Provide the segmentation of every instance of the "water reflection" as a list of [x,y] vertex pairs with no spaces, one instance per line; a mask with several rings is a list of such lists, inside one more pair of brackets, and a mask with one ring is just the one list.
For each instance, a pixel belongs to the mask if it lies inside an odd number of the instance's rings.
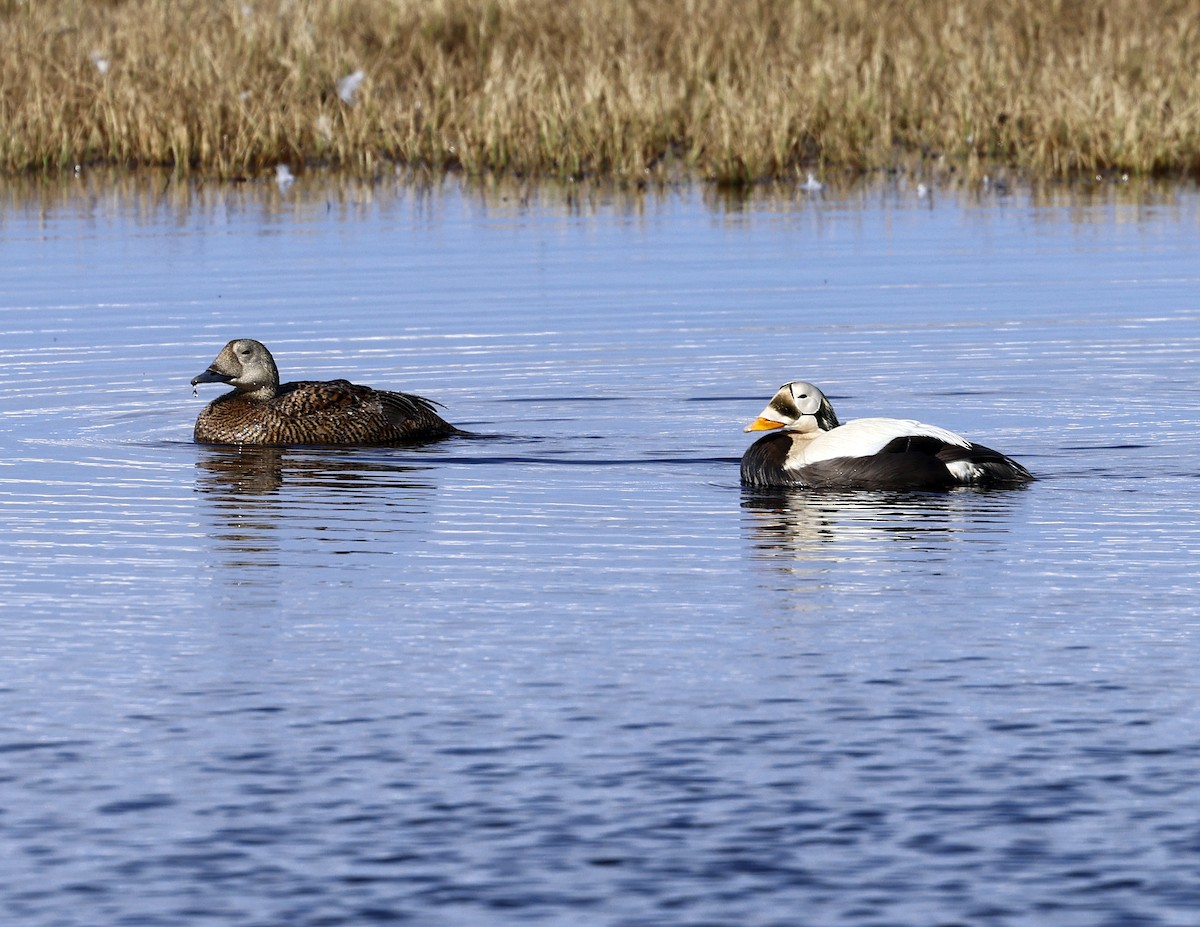
[[879,552],[881,548],[898,546],[913,551],[940,553],[966,541],[977,542],[1004,535],[1015,500],[1025,489],[1001,491],[957,490],[943,493],[849,492],[813,493],[791,490],[743,490],[742,507],[755,558],[775,562],[785,569],[796,563],[810,560],[852,559]]
[[[9,878],[0,903],[24,927],[96,922],[219,924],[232,897],[270,923],[573,923],[584,906],[595,923],[768,923],[797,908],[824,923],[1036,923],[1191,923],[1200,900],[1188,789],[1194,788],[1200,488],[1192,461],[1197,386],[1195,190],[1175,189],[1187,221],[1120,208],[1045,213],[1022,187],[995,211],[937,189],[936,208],[915,214],[889,184],[853,192],[832,178],[821,201],[753,189],[744,214],[687,190],[629,196],[650,206],[645,224],[625,221],[626,202],[449,183],[450,195],[317,185],[303,172],[284,196],[273,183],[154,186],[75,179],[26,200],[0,189],[6,274],[0,293],[0,599],[5,605],[3,783]],[[943,423],[993,441],[1053,478],[1009,494],[742,494],[736,484],[743,418],[800,365],[832,386],[855,384],[846,412],[952,409]],[[193,364],[236,332],[288,345],[308,373],[417,385],[494,437],[427,449],[208,448],[191,444]],[[557,221],[595,208],[601,221]]]
[[353,500],[342,496],[330,500],[338,503],[355,502],[398,489],[433,489],[429,479],[414,479],[413,473],[429,474],[429,467],[367,458],[359,451],[345,451],[324,448],[315,450],[294,447],[240,446],[199,446],[197,491],[218,495],[259,495],[277,492],[286,484],[303,491],[327,489],[352,494]]
[[[407,202],[415,214],[434,216],[442,210],[447,196],[460,195],[483,215],[522,215],[544,211],[564,216],[647,215],[648,206],[692,198],[690,184],[623,185],[601,180],[560,182],[489,176],[470,178],[415,169],[393,169],[369,177],[314,169],[300,172],[291,184],[280,188],[273,168],[226,184],[182,179],[169,172],[149,169],[136,172],[91,167],[76,174],[6,178],[0,185],[0,224],[19,214],[48,221],[64,212],[97,219],[118,214],[150,226],[172,221],[178,226],[222,223],[234,217],[305,222],[333,218],[346,222],[388,212]],[[1012,198],[1015,204],[1037,210],[1068,209],[1071,222],[1081,226],[1146,220],[1145,209],[1169,209],[1178,221],[1192,221],[1195,202],[1183,195],[1186,186],[1161,179],[1121,176],[1085,178],[1070,184],[1029,181],[999,186],[996,166],[980,165],[978,172],[954,172],[918,165],[892,176],[841,174],[825,177],[825,190],[816,196],[799,180],[747,185],[700,185],[700,198],[709,213],[718,217],[796,213],[815,208],[840,211],[888,209],[899,204],[932,208],[935,194],[944,194],[960,209],[974,209]]]
[[228,556],[227,566],[278,565],[280,549],[290,540],[331,547],[334,554],[388,550],[387,536],[427,517],[435,485],[427,468],[389,460],[387,450],[375,450],[376,457],[363,450],[312,449],[236,446],[197,447],[195,490],[208,500],[212,537]]

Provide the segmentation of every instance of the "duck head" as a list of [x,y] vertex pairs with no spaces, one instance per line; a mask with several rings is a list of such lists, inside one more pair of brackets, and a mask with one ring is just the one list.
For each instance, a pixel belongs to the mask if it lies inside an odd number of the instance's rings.
[[248,394],[252,398],[267,400],[275,396],[279,383],[279,374],[272,355],[262,343],[252,339],[235,339],[227,344],[204,372],[192,379],[192,386],[204,383],[223,383],[233,386],[237,392]]
[[799,432],[828,431],[839,426],[839,422],[829,401],[818,388],[807,382],[793,381],[781,387],[756,419],[744,428],[746,432],[782,429]]

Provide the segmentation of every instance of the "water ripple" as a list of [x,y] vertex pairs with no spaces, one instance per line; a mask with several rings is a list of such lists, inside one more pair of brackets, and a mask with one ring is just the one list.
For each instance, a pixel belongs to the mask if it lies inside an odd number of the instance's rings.
[[[520,210],[450,189],[346,212],[302,202],[287,220],[253,210],[253,192],[207,186],[192,211],[101,196],[84,210],[9,207],[4,219],[11,271],[0,288],[0,646],[3,652],[0,794],[8,855],[0,905],[24,927],[94,925],[614,924],[1030,925],[1190,924],[1197,909],[1195,595],[1200,489],[1192,453],[1197,395],[1192,190],[1120,222],[1080,204],[983,207],[941,196],[932,211],[892,201],[765,202],[714,215],[694,192],[675,191],[636,210]],[[844,416],[908,414],[947,425],[1021,457],[1041,479],[1019,492],[786,494],[743,491],[736,476],[746,423],[781,382],[799,376],[822,382]],[[200,407],[187,383],[230,336],[264,339],[291,376],[343,376],[431,395],[473,436],[422,448],[216,448],[190,442]]]

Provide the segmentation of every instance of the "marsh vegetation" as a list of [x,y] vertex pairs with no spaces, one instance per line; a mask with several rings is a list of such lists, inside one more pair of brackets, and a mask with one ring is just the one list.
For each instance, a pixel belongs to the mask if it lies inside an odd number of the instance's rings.
[[1089,173],[1197,174],[1200,168],[1200,4],[1194,0],[1085,2],[1078,0],[800,0],[572,0],[118,0],[53,3],[0,0],[0,167],[10,172],[70,170],[75,164],[154,165],[224,177],[314,163],[371,174],[394,164],[482,173],[654,180],[686,175],[736,183],[766,178],[803,178],[808,171],[910,168],[971,172],[996,162],[1034,175],[1060,177]]

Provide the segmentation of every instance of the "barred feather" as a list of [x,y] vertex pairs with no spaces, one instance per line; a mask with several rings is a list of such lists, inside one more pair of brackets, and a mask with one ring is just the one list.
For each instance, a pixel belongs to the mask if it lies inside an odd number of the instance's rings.
[[274,361],[266,347],[248,338],[230,342],[213,363],[194,383],[226,382],[235,388],[208,404],[197,419],[193,437],[197,443],[277,445],[319,444],[338,445],[375,445],[428,442],[460,431],[439,416],[430,400],[410,394],[379,390],[344,380],[291,382],[280,385]]

